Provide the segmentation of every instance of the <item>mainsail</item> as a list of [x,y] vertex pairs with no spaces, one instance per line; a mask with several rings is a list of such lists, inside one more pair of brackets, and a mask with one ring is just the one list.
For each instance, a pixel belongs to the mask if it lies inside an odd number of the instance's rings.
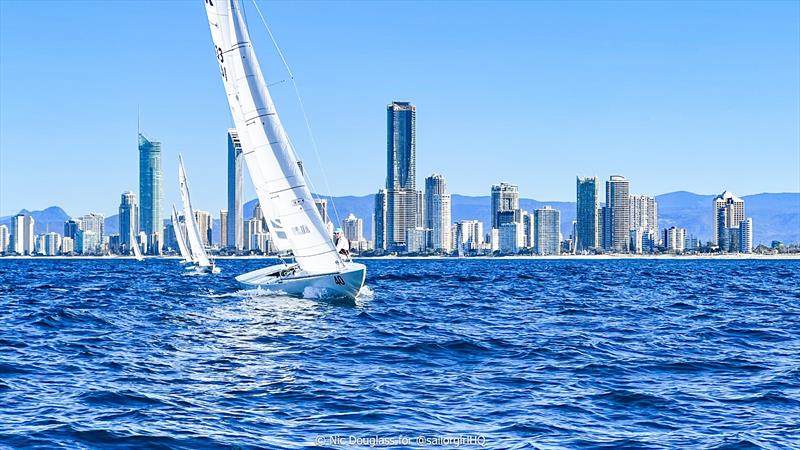
[[182,158],[179,154],[179,181],[182,201],[184,209],[184,219],[186,224],[189,246],[191,253],[191,260],[200,267],[207,267],[211,265],[200,237],[199,228],[195,219],[188,189],[188,184]]
[[182,229],[179,222],[177,212],[173,204],[172,217],[172,222],[173,228],[180,253],[184,260],[188,262],[192,262],[193,260],[192,256],[187,248]]
[[239,7],[235,0],[205,0],[206,8],[215,49],[233,118],[240,140],[248,169],[270,230],[271,241],[280,250],[291,250],[300,268],[310,273],[329,273],[338,271],[343,265],[313,200],[295,154],[279,118],[251,44]]
[[136,260],[141,261],[144,259],[142,255],[140,250],[139,245],[134,235],[133,231],[133,227],[131,225],[130,230],[130,241],[131,249],[133,250],[134,256]]

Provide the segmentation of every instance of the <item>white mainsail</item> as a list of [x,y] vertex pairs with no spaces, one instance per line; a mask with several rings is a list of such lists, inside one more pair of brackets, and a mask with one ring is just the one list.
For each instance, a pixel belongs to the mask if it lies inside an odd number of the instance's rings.
[[141,261],[144,259],[142,255],[137,241],[135,235],[134,237],[133,228],[131,225],[130,230],[130,244],[132,251],[133,249],[134,256],[136,260]]
[[183,162],[182,158],[179,154],[179,181],[182,201],[184,209],[184,219],[186,224],[189,247],[191,254],[191,260],[200,267],[210,267],[211,263],[205,251],[200,235],[199,228],[195,219],[188,188],[188,184]]
[[172,217],[172,223],[180,253],[184,260],[188,262],[192,262],[193,260],[192,256],[187,248],[182,229],[179,222],[177,212],[173,204]]
[[309,273],[333,273],[345,266],[339,256],[316,207],[286,133],[279,118],[252,47],[249,36],[236,0],[206,0],[205,3],[215,49],[233,118],[242,146],[244,156],[259,200],[267,220],[272,242],[279,250],[291,250],[300,268]]

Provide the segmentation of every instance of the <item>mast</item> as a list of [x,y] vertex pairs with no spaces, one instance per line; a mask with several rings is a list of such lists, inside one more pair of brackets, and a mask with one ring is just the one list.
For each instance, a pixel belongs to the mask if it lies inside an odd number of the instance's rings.
[[189,245],[192,257],[192,261],[201,267],[207,267],[211,265],[210,261],[200,238],[200,234],[198,226],[195,219],[188,188],[188,183],[182,158],[179,154],[179,181],[182,200],[184,208],[184,213]]
[[188,262],[192,262],[193,260],[192,256],[188,250],[187,245],[184,239],[183,232],[180,226],[180,223],[178,219],[177,212],[173,204],[172,211],[172,219],[173,229],[175,233],[180,253],[183,259]]

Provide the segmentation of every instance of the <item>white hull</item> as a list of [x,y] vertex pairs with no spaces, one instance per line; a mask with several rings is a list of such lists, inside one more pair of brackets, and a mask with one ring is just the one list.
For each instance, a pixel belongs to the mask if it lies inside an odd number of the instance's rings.
[[244,284],[271,291],[282,292],[291,296],[309,298],[340,298],[355,299],[364,284],[366,267],[361,263],[347,262],[344,271],[322,274],[308,274],[298,269],[292,273],[281,276],[280,272],[291,268],[292,266],[281,264],[271,266],[237,276],[236,280]]

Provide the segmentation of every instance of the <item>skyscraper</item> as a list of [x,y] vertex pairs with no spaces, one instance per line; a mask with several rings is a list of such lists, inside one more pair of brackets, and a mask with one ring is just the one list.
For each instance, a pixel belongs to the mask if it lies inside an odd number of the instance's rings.
[[407,102],[394,102],[387,106],[387,177],[386,181],[387,197],[387,248],[391,251],[404,251],[406,246],[406,238],[407,230],[417,228],[418,213],[417,204],[416,175],[416,144],[415,125],[416,107]]
[[544,208],[534,210],[534,234],[535,236],[534,249],[537,255],[556,255],[560,254],[560,211],[546,205]]
[[596,177],[588,177],[582,178],[578,177],[576,183],[577,200],[576,211],[577,226],[576,231],[577,235],[575,245],[578,252],[586,251],[600,247],[600,228],[602,224],[599,217],[600,213],[599,194],[599,185]]
[[143,134],[139,133],[139,189],[140,209],[139,228],[146,233],[150,247],[146,253],[155,254],[160,253],[160,244],[162,237],[162,230],[163,224],[161,212],[161,205],[163,197],[162,184],[161,143],[148,140]]
[[718,245],[725,251],[729,251],[729,248],[722,248],[727,246],[720,243],[721,240],[726,242],[725,229],[738,228],[741,221],[745,220],[745,201],[728,191],[725,191],[713,199],[713,227],[711,245]]
[[752,218],[746,218],[740,222],[739,230],[740,234],[739,244],[740,246],[739,251],[742,253],[751,253],[753,245],[753,239]]
[[501,181],[500,185],[493,185],[491,189],[491,198],[492,228],[499,228],[503,223],[516,222],[521,222],[521,215],[519,205],[519,195],[518,186]]
[[434,174],[425,179],[425,217],[423,228],[431,230],[431,239],[430,246],[433,250],[448,252],[452,249],[451,240],[451,199],[446,186],[446,181],[442,175]]
[[201,239],[204,246],[212,246],[212,239],[213,225],[212,216],[210,212],[199,210],[194,211],[195,218],[200,234]]
[[373,234],[374,246],[376,250],[387,250],[387,226],[388,204],[388,194],[386,189],[381,189],[374,197],[373,230]]
[[243,189],[242,185],[243,181],[242,162],[244,158],[238,132],[235,128],[230,128],[228,132],[228,210],[225,240],[227,246],[239,251],[243,249],[244,241],[243,235],[244,231],[243,226]]
[[9,231],[8,227],[4,224],[0,224],[0,254],[7,253],[10,242],[10,238]]
[[342,223],[342,227],[345,238],[349,241],[351,246],[354,244],[364,240],[363,231],[363,220],[357,217],[351,212],[346,219]]
[[119,240],[121,248],[121,253],[125,254],[129,253],[131,247],[131,239],[135,237],[139,233],[138,226],[138,206],[136,200],[136,195],[129,191],[122,194],[119,209]]
[[18,214],[12,217],[9,238],[10,242],[9,251],[20,255],[32,255],[35,248],[35,244],[34,225],[35,221],[32,216],[23,214]]
[[612,250],[618,252],[627,252],[629,246],[630,212],[629,183],[623,176],[613,175],[606,183],[606,204],[608,208],[609,217],[606,218],[609,229],[610,235],[607,240],[608,250]]
[[81,232],[78,236],[79,249],[82,254],[99,254],[103,251],[102,247],[104,232],[104,215],[97,213],[90,213],[75,219]]
[[228,229],[228,211],[223,208],[220,212],[220,248],[224,248],[228,247],[227,231]]

